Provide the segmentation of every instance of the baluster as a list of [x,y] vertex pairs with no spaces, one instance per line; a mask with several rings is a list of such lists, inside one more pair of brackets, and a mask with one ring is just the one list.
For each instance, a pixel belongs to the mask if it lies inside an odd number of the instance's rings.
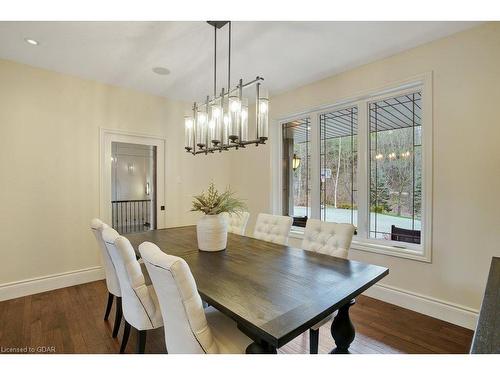
[[142,226],[142,230],[144,230],[144,201],[142,201],[141,204],[141,218]]

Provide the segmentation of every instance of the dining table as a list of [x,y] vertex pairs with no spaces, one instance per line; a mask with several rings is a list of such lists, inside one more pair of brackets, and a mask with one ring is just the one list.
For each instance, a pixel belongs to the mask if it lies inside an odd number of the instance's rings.
[[355,329],[349,316],[349,309],[355,302],[356,297],[387,275],[389,270],[384,267],[332,256],[265,241],[246,236],[229,233],[226,249],[215,252],[199,251],[197,243],[196,226],[183,226],[126,235],[138,255],[139,245],[146,241],[156,244],[163,252],[183,258],[189,266],[194,277],[199,294],[203,300],[235,321],[239,329],[254,341],[246,350],[247,353],[276,353],[278,349],[337,311],[331,325],[331,332],[336,346],[330,353],[347,353],[355,335]]

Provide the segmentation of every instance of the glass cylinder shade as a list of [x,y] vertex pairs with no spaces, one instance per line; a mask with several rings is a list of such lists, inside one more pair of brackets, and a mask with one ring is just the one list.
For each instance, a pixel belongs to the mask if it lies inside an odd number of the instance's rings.
[[237,97],[229,97],[229,112],[228,116],[229,122],[229,138],[232,142],[239,138],[240,127],[241,113],[241,100]]
[[193,128],[194,122],[192,116],[185,116],[184,120],[185,124],[185,148],[190,151],[193,147]]
[[269,100],[267,90],[261,89],[259,93],[258,117],[259,137],[267,139],[268,137],[268,128],[269,104]]
[[197,111],[196,122],[196,142],[199,147],[205,147],[206,145],[206,139],[208,124],[208,118],[206,110],[203,108],[204,109],[200,109]]
[[240,141],[244,142],[248,140],[248,99],[246,98],[242,98],[241,103],[241,117],[240,121],[241,131],[241,137]]
[[222,100],[219,98],[212,103],[210,107],[209,133],[209,138],[212,144],[216,145],[221,143],[222,135],[223,110],[222,105]]
[[229,137],[230,125],[229,104],[229,100],[230,99],[226,98],[223,100],[222,113],[222,144],[224,145],[228,145],[229,143]]

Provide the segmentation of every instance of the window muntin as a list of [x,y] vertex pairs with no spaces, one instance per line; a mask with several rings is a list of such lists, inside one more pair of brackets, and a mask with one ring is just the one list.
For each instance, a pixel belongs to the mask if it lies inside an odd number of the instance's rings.
[[420,244],[422,208],[422,158],[421,145],[422,117],[421,110],[422,96],[420,91],[410,93],[369,103],[369,150],[370,154],[369,199],[370,214],[369,225],[369,238],[380,239]]
[[311,170],[310,159],[311,161],[310,133],[311,127],[309,118],[302,118],[282,124],[283,144],[283,206],[283,214],[294,218],[294,226],[305,226],[306,218],[311,216]]
[[358,123],[358,109],[356,105],[352,107],[321,114],[319,118],[320,130],[320,181],[321,201],[320,214],[321,220],[332,222],[346,222],[357,226],[357,145]]

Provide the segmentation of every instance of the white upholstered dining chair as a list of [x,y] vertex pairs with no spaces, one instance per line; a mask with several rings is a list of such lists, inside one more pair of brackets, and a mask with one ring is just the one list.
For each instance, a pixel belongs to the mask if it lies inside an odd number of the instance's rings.
[[227,222],[228,226],[228,232],[233,233],[240,235],[244,235],[249,218],[250,215],[249,212],[242,212],[238,214],[229,214],[225,213],[224,216]]
[[108,299],[104,317],[104,320],[108,320],[108,318],[114,299],[116,299],[115,310],[115,319],[112,337],[116,337],[121,323],[122,314],[121,291],[117,275],[112,261],[105,245],[102,235],[103,230],[109,227],[109,226],[97,218],[91,219],[91,229],[98,243],[100,252],[101,260],[105,273],[106,284],[108,291]]
[[[304,250],[316,252],[336,257],[347,258],[349,248],[350,248],[355,229],[352,224],[327,222],[316,219],[308,219],[305,230],[302,246]],[[335,312],[314,326],[310,330],[310,353],[314,354],[318,354],[319,336],[319,330],[321,326],[328,323],[336,314]]]
[[204,308],[194,279],[187,263],[181,258],[164,253],[154,243],[144,242],[139,246],[139,250],[146,266],[157,294],[165,327],[165,341],[169,353],[177,354],[230,353],[240,354],[245,353],[247,346],[251,344],[252,340],[241,332],[234,321],[212,307]]
[[120,353],[124,353],[132,325],[138,332],[137,353],[144,353],[147,330],[158,328],[163,326],[163,321],[156,294],[152,285],[146,285],[143,273],[132,246],[126,237],[120,236],[113,228],[105,228],[102,233],[103,239],[116,271],[119,281],[122,298],[123,316],[125,320],[125,325],[123,337],[120,350]]
[[291,217],[285,216],[273,215],[262,213],[260,213],[257,218],[253,237],[258,239],[283,245],[288,245],[288,239],[293,220]]

